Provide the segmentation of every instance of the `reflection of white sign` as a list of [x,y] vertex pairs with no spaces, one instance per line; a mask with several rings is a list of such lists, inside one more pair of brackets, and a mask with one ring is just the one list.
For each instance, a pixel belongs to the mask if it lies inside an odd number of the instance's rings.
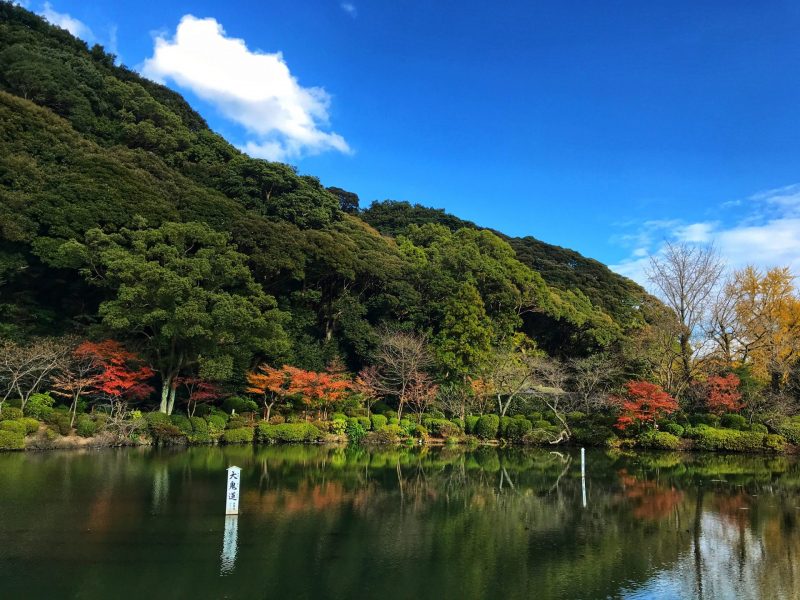
[[225,516],[225,522],[223,548],[221,554],[221,562],[220,575],[227,575],[234,571],[237,552],[238,522],[238,518],[234,516]]
[[236,466],[232,466],[227,469],[226,492],[226,515],[237,515],[238,513],[239,502],[241,487],[241,468]]

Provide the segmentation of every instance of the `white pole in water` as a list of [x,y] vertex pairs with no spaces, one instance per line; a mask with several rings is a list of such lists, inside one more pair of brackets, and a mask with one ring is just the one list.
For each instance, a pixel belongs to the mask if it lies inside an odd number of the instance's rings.
[[226,515],[238,515],[239,509],[239,502],[241,487],[241,468],[236,466],[232,466],[227,469],[226,490]]
[[585,475],[585,448],[581,447],[581,469],[582,491],[582,504],[585,509],[587,506],[586,486]]

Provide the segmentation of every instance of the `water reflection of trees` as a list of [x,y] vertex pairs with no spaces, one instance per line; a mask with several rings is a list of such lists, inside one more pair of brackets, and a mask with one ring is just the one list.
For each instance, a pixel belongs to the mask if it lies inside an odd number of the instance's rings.
[[[580,459],[574,454],[482,448],[470,453],[457,449],[367,449],[293,446],[268,448],[231,447],[195,448],[184,451],[139,451],[2,455],[0,464],[6,483],[0,491],[0,535],[22,531],[14,550],[20,561],[58,563],[64,558],[52,542],[53,532],[92,533],[70,553],[71,562],[102,563],[108,553],[123,552],[132,564],[148,564],[144,573],[115,564],[92,570],[71,570],[63,577],[73,588],[108,593],[123,579],[131,590],[146,589],[151,577],[164,577],[188,591],[215,590],[223,521],[221,489],[224,469],[232,463],[243,467],[242,523],[236,569],[226,580],[245,596],[394,597],[464,596],[613,597],[637,590],[671,590],[681,596],[724,597],[735,589],[740,597],[794,597],[800,588],[800,574],[794,560],[800,547],[796,509],[800,475],[797,463],[788,457],[688,456],[678,454],[622,455],[588,453],[588,508],[581,507]],[[32,585],[55,585],[45,579]]]

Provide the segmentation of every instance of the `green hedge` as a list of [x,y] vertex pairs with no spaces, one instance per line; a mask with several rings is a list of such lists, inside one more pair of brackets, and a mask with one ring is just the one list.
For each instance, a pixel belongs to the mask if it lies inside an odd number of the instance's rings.
[[430,418],[423,420],[423,425],[427,431],[436,436],[443,437],[455,437],[460,435],[461,431],[457,425],[446,419],[440,418]]
[[786,441],[783,436],[766,434],[755,432],[721,429],[705,426],[694,427],[687,430],[694,440],[694,447],[699,450],[742,452],[779,451],[785,447]]
[[38,393],[30,396],[24,410],[25,410],[26,415],[41,420],[46,419],[53,411],[54,399],[48,394]]
[[18,433],[24,436],[26,432],[26,427],[24,423],[20,421],[2,421],[0,424],[0,431],[5,431],[9,432]]
[[24,436],[22,433],[0,429],[0,450],[19,450],[24,449]]
[[475,434],[475,428],[480,417],[476,415],[469,415],[465,417],[465,432],[469,434]]
[[226,419],[220,415],[215,414],[211,414],[206,417],[206,422],[207,422],[210,433],[218,434],[225,430],[226,423]]
[[262,443],[291,442],[310,442],[318,440],[321,436],[321,432],[316,427],[309,423],[287,423],[274,425],[263,422],[257,426],[257,440]]
[[229,429],[225,430],[221,438],[224,443],[229,444],[248,443],[252,443],[254,438],[254,429],[247,427],[241,427],[243,428]]
[[521,418],[516,417],[509,423],[507,423],[503,437],[508,440],[514,442],[521,442],[526,434],[533,429],[532,423],[527,419],[523,417]]
[[499,415],[490,414],[488,415],[484,415],[480,417],[475,427],[475,434],[482,439],[493,439],[497,437],[500,421]]
[[644,432],[637,437],[637,445],[644,448],[671,450],[677,450],[680,446],[680,440],[677,436],[665,431],[660,431],[653,430]]
[[372,430],[378,430],[382,428],[387,425],[388,419],[384,415],[378,414],[373,414],[371,418],[371,422]]
[[0,421],[11,420],[17,420],[23,418],[23,413],[22,409],[15,407],[6,405],[3,408],[2,414],[0,414]]
[[790,419],[783,419],[772,425],[772,427],[776,433],[781,435],[794,444],[800,444],[800,422]]

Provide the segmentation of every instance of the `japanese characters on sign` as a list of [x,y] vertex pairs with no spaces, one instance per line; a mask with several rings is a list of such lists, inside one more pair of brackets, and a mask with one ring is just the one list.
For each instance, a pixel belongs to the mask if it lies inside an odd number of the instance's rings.
[[226,492],[226,515],[234,515],[238,514],[239,501],[241,489],[241,468],[234,466],[227,468]]

